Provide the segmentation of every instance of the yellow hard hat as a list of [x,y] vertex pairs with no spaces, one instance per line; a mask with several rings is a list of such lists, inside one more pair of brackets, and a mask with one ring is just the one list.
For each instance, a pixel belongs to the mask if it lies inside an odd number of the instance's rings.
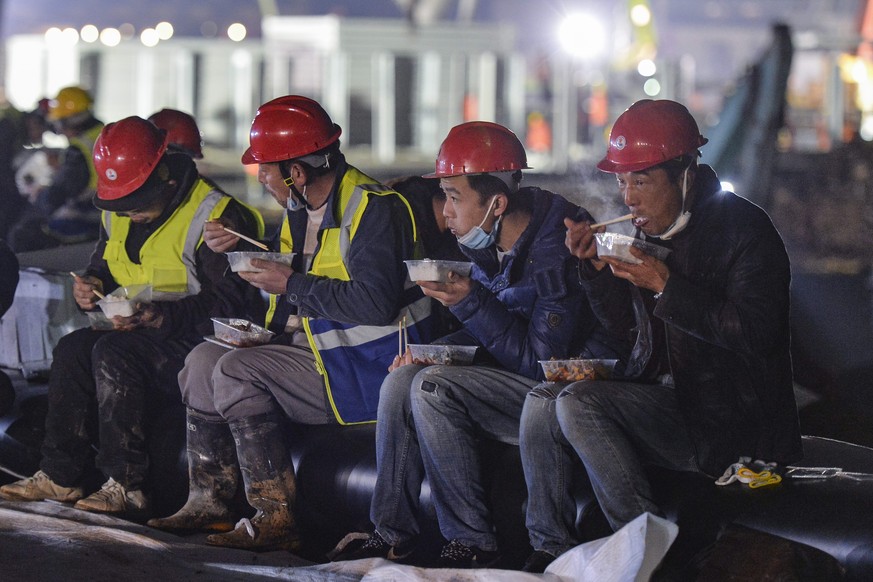
[[55,98],[50,101],[49,105],[48,120],[55,121],[64,119],[74,115],[88,111],[91,109],[93,102],[91,95],[83,89],[77,86],[70,86],[60,90]]

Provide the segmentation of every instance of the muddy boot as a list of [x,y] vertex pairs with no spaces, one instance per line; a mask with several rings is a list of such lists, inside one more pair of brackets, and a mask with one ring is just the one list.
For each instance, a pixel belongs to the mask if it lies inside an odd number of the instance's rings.
[[233,532],[210,535],[206,544],[259,551],[278,550],[298,551],[300,544],[293,511],[296,490],[296,482],[292,463],[284,440],[286,436],[282,426],[282,418],[277,414],[270,413],[229,422],[236,445],[236,450],[245,486],[245,492],[249,504],[257,510],[254,518],[241,520]]
[[238,468],[235,443],[224,419],[215,419],[188,408],[187,415],[187,453],[189,472],[189,494],[186,504],[172,516],[148,520],[147,525],[166,531],[185,533],[197,531],[226,532],[233,529],[235,520],[228,505],[234,496],[238,485]]

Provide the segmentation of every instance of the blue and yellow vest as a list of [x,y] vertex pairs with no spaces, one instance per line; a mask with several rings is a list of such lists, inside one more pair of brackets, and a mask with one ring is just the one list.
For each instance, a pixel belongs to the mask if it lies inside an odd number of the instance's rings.
[[[383,326],[347,324],[322,318],[303,317],[303,325],[315,357],[317,370],[323,377],[331,407],[340,425],[375,421],[380,387],[394,358],[398,353],[398,325],[405,318],[409,343],[427,343],[431,340],[428,330],[430,325],[431,301],[411,282],[407,280],[404,291],[404,305],[393,322]],[[371,196],[397,195],[407,208],[413,228],[413,239],[418,242],[413,214],[408,202],[398,193],[381,185],[353,167],[349,167],[342,179],[338,191],[337,208],[342,209],[338,228],[321,229],[319,246],[308,273],[348,281],[350,277],[347,268],[348,255],[351,244]],[[287,216],[280,233],[281,252],[293,252],[293,246]],[[267,317],[268,324],[275,310],[274,296]]]
[[231,200],[230,196],[214,189],[202,179],[198,179],[187,197],[166,221],[151,234],[140,250],[140,264],[132,262],[128,256],[125,246],[131,223],[130,218],[103,211],[103,223],[108,235],[103,256],[115,281],[122,286],[138,284],[152,284],[155,299],[174,300],[200,292],[201,284],[197,278],[196,251],[202,241],[203,224],[206,220],[218,218]]

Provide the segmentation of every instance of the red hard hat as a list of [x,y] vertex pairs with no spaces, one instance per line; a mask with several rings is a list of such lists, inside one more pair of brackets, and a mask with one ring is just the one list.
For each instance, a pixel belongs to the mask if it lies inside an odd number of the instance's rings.
[[164,108],[147,118],[159,128],[166,130],[169,143],[190,153],[194,158],[199,159],[203,158],[202,149],[202,137],[195,120],[191,115],[177,110]]
[[528,169],[526,155],[523,145],[515,134],[507,128],[495,123],[480,121],[474,121],[461,124],[452,128],[442,144],[436,160],[435,172],[422,176],[426,178],[439,178],[463,175],[512,171]]
[[601,171],[612,173],[637,172],[693,152],[708,142],[700,133],[696,122],[686,107],[679,103],[669,100],[641,100],[630,106],[616,121],[610,133],[609,143],[606,156],[596,165]]
[[263,104],[257,111],[250,130],[250,146],[242,156],[242,164],[249,164],[276,162],[298,158],[314,153],[336,142],[341,134],[341,128],[333,122],[325,110],[314,100],[299,95],[287,95]]
[[96,203],[100,208],[109,209],[112,204],[100,204],[101,201],[111,202],[125,198],[143,185],[156,167],[167,149],[168,141],[166,131],[157,127],[152,123],[135,115],[105,126],[95,143],[93,155],[94,166],[98,177]]

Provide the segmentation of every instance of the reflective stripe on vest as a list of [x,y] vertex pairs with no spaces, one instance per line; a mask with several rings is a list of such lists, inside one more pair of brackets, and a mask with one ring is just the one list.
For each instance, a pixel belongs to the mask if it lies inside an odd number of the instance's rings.
[[203,226],[206,220],[219,217],[231,200],[229,196],[213,188],[203,180],[198,180],[187,197],[164,223],[150,235],[140,250],[140,264],[134,263],[128,257],[125,246],[131,223],[130,218],[107,212],[103,212],[103,223],[108,235],[104,256],[114,279],[121,287],[136,284],[152,284],[157,299],[172,300],[199,293],[202,283],[197,279],[196,252],[202,241]]
[[[394,321],[385,326],[370,326],[347,324],[321,318],[304,318],[303,325],[315,356],[317,369],[323,376],[331,406],[339,424],[349,424],[374,421],[375,417],[379,390],[388,368],[397,352],[397,337],[398,323],[406,319],[408,335],[411,343],[428,343],[430,339],[425,323],[430,324],[431,300],[421,295],[417,287],[407,279],[404,291],[403,305]],[[416,236],[414,216],[408,203],[399,193],[380,185],[364,174],[350,167],[340,184],[338,206],[343,209],[339,227],[322,230],[319,251],[314,258],[309,273],[347,281],[351,280],[346,267],[350,247],[371,195],[393,195],[402,200],[409,214],[415,240]]]
[[[285,253],[289,253],[293,251],[293,242],[291,238],[290,226],[286,212],[280,231],[280,252]],[[269,306],[266,314],[264,327],[269,328],[275,313],[277,307],[278,295],[269,294]]]

